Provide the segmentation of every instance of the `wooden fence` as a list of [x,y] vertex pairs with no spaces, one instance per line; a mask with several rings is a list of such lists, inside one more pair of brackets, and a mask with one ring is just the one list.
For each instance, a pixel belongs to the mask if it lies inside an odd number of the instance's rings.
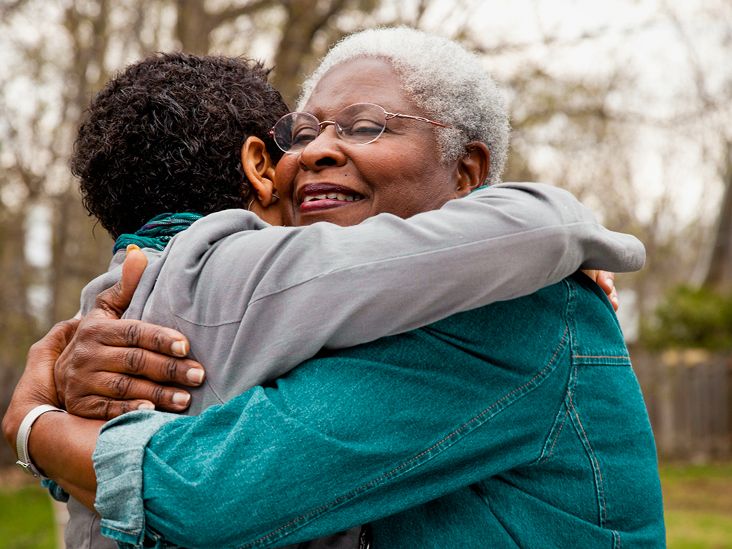
[[676,350],[655,354],[635,349],[631,351],[635,371],[642,387],[655,435],[659,453],[662,458],[701,462],[732,459],[732,355],[721,355],[699,350]]

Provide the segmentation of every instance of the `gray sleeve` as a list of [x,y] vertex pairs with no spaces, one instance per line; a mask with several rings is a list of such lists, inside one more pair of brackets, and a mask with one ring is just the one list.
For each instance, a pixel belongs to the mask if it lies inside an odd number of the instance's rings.
[[525,295],[557,282],[582,267],[620,272],[640,269],[644,261],[644,247],[631,235],[612,232],[599,225],[590,211],[564,190],[541,184],[501,184],[473,193],[469,198],[451,201],[439,210],[421,214],[405,220],[384,213],[352,228],[323,223],[301,228],[270,228],[258,231],[235,232],[230,213],[214,214],[206,225],[199,221],[199,231],[186,231],[171,250],[160,278],[167,293],[166,301],[183,332],[190,336],[195,356],[205,364],[227,370],[223,379],[244,381],[246,387],[283,374],[324,347],[345,348],[426,325],[458,312]]

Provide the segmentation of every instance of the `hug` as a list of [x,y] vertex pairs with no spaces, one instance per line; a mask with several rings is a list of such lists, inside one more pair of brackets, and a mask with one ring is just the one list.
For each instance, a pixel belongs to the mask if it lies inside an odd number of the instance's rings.
[[569,193],[545,184],[500,182],[509,144],[509,121],[499,90],[474,56],[457,43],[406,28],[369,30],[349,36],[331,50],[305,84],[296,110],[290,113],[258,62],[177,54],[149,57],[112,80],[92,103],[76,143],[72,169],[80,178],[84,204],[117,241],[109,272],[92,281],[82,293],[82,321],[60,324],[34,347],[2,427],[26,468],[44,477],[56,497],[68,500],[71,517],[66,536],[69,547],[280,547],[607,547],[664,545],[664,526],[654,441],[643,400],[610,298],[582,269],[626,272],[641,268],[645,251],[636,238],[607,230]]

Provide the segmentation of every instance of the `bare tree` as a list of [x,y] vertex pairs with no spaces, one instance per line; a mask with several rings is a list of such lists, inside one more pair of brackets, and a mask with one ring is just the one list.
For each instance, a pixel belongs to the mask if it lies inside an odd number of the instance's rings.
[[704,283],[707,287],[723,292],[732,292],[732,141],[726,141],[721,170],[721,175],[724,187],[724,191],[718,216],[718,220],[713,242],[710,261]]

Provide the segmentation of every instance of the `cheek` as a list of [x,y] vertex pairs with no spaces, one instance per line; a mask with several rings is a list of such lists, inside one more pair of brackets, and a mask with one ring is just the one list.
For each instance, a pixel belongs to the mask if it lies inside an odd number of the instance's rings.
[[296,175],[299,169],[299,165],[297,159],[297,155],[291,155],[285,154],[280,160],[276,166],[275,171],[275,176],[274,180],[275,186],[282,198],[282,193],[287,193],[292,187]]

